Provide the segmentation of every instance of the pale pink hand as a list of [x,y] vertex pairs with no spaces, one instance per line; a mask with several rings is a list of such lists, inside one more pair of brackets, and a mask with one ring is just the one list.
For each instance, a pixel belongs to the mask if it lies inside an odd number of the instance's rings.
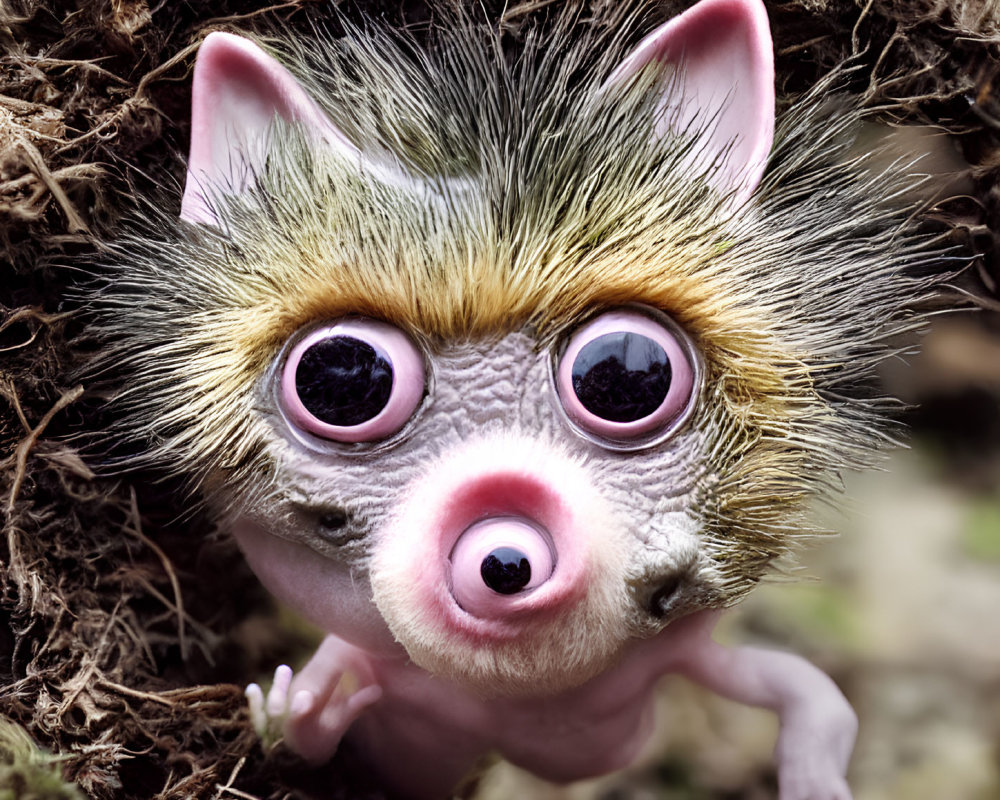
[[813,708],[800,707],[782,716],[782,725],[775,751],[781,800],[851,800],[851,792],[844,777],[853,747],[857,729],[856,717],[851,709],[832,696],[818,700]]
[[294,680],[292,670],[284,664],[276,669],[273,685],[265,703],[262,690],[256,683],[248,686],[246,692],[254,725],[266,745],[273,743],[281,732],[287,746],[307,761],[318,765],[332,757],[349,727],[365,709],[382,696],[381,686],[370,684],[351,692],[350,684],[357,678],[340,660],[314,658]]
[[[285,726],[285,739],[290,748],[311,763],[321,763],[332,757],[347,730],[363,711],[382,697],[382,688],[372,683],[352,691],[351,686],[353,673],[345,672],[345,665],[332,663],[320,664],[312,670],[313,661],[306,668],[293,682],[289,716]],[[319,674],[322,667],[329,669],[325,674]]]
[[851,795],[845,777],[857,730],[857,717],[833,681],[809,662],[793,654],[747,647],[726,648],[706,638],[686,652],[680,672],[724,696],[751,705],[772,709],[779,714],[781,729],[775,751],[781,800],[851,800]]

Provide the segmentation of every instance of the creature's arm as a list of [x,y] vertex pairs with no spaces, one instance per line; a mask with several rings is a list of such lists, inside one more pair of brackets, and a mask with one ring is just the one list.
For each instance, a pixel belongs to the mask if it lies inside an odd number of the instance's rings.
[[[326,637],[311,659],[294,679],[290,668],[282,666],[276,670],[273,684],[265,702],[261,688],[254,683],[247,687],[247,693],[252,721],[262,737],[269,732],[283,734],[287,745],[309,762],[318,764],[332,757],[347,730],[362,712],[382,697],[382,689],[373,680],[363,652],[333,635]],[[356,689],[348,684],[360,683]]]
[[687,656],[677,671],[724,696],[746,704],[771,709],[779,715],[781,728],[775,752],[777,762],[781,800],[850,800],[851,794],[844,777],[857,731],[857,716],[838,688],[828,676],[804,659],[792,654],[747,647],[727,648],[705,636]]

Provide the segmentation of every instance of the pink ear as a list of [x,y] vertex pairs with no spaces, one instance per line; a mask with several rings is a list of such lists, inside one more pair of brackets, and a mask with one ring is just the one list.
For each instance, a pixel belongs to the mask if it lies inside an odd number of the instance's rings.
[[181,217],[187,221],[214,225],[219,223],[208,202],[211,190],[233,193],[244,191],[252,174],[265,166],[267,134],[276,117],[302,124],[318,138],[352,159],[360,159],[360,153],[329,120],[288,71],[251,41],[231,34],[214,31],[206,38],[199,51],[195,65],[192,92],[192,128],[187,180],[181,206]]
[[715,188],[724,193],[733,192],[736,203],[749,198],[759,182],[773,141],[774,123],[774,70],[772,44],[766,12],[762,0],[703,0],[647,36],[613,73],[608,84],[623,82],[654,61],[679,67],[676,82],[671,81],[665,97],[661,134],[669,130],[681,132],[705,129],[689,167],[705,169],[724,156],[725,160],[711,178]]

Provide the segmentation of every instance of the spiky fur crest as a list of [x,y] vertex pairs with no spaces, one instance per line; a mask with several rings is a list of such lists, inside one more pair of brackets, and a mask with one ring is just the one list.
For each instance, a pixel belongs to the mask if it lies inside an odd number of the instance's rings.
[[306,325],[351,313],[392,321],[426,344],[500,335],[527,327],[545,348],[598,309],[640,302],[667,312],[694,337],[705,361],[705,386],[694,424],[705,430],[708,447],[698,503],[706,546],[719,567],[727,603],[743,595],[807,527],[802,516],[805,499],[828,488],[840,469],[865,467],[882,441],[883,402],[855,390],[891,352],[890,339],[920,324],[910,310],[931,287],[914,269],[935,255],[892,202],[910,180],[902,168],[878,170],[850,149],[859,111],[825,101],[828,86],[819,87],[779,117],[769,169],[751,204],[732,210],[700,176],[676,169],[699,135],[660,139],[652,135],[661,76],[646,73],[627,91],[607,91],[603,82],[625,54],[622,11],[582,23],[568,11],[546,38],[530,32],[518,60],[504,57],[495,31],[457,14],[426,51],[387,33],[354,31],[347,39],[285,44],[283,58],[340,127],[363,151],[398,160],[408,179],[389,185],[346,164],[292,127],[276,124],[267,168],[246,195],[213,194],[221,230],[201,228],[153,212],[136,233],[113,244],[107,282],[93,297],[106,346],[100,362],[127,375],[116,432],[149,443],[135,461],[156,463],[210,493],[225,486],[266,495],[271,472],[256,387],[289,336]]

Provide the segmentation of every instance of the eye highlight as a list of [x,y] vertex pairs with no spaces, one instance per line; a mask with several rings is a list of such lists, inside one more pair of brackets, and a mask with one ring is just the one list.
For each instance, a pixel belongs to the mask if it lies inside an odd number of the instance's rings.
[[291,349],[281,373],[280,398],[290,422],[302,430],[328,440],[353,443],[384,439],[402,428],[420,404],[425,384],[424,361],[416,345],[400,330],[386,323],[369,319],[351,317],[312,331]]
[[559,399],[568,417],[582,430],[610,441],[633,442],[668,433],[681,423],[693,405],[696,380],[696,361],[690,340],[673,322],[656,312],[645,313],[629,308],[604,313],[575,331],[569,340],[556,368],[555,382]]

